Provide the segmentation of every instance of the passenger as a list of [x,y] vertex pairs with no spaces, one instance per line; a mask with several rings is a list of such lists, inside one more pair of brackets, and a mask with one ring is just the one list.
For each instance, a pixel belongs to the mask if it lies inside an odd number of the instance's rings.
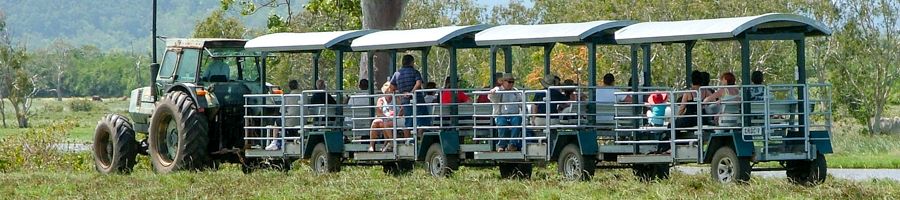
[[[437,101],[437,97],[436,92],[432,91],[427,91],[429,92],[425,92],[424,103],[436,103]],[[424,89],[435,89],[436,87],[436,83],[434,82],[428,82],[427,84],[426,82]]]
[[[490,90],[489,98],[493,104],[493,115],[496,116],[495,121],[495,126],[520,126],[522,123],[522,119],[519,115],[523,112],[522,107],[518,104],[495,104],[499,103],[522,102],[523,98],[522,93],[496,93],[499,91],[520,91],[514,87],[515,79],[511,74],[506,73],[499,79],[501,84],[501,85]],[[498,141],[497,148],[497,152],[508,151],[517,151],[520,147],[519,140],[513,140],[509,141],[505,140]],[[499,128],[499,137],[504,138],[518,138],[521,132],[521,128],[513,128],[506,127],[502,128]]]
[[[368,97],[355,97],[352,95],[347,98],[347,102],[344,102],[351,108],[356,107],[363,108],[363,106],[367,106],[371,105],[370,102],[371,99]],[[369,84],[368,79],[361,79],[358,83],[358,88],[360,90],[355,93],[359,95],[364,95],[368,94]],[[344,123],[349,126],[352,126],[353,121],[351,115],[347,115],[344,119]],[[346,110],[344,114],[347,114]]]
[[667,126],[668,122],[666,117],[671,116],[672,112],[668,100],[668,94],[660,92],[649,95],[648,102],[646,103],[650,108],[647,112],[648,121],[650,125],[658,127],[663,126]]
[[[567,97],[566,101],[578,102],[588,100],[583,97],[585,96],[575,92],[579,89],[575,88],[569,88],[563,90],[563,95]],[[560,104],[558,109],[559,109],[561,113],[578,113],[577,107],[578,103],[566,103],[564,104]],[[563,84],[563,86],[579,86],[575,82],[568,78]],[[581,118],[577,116],[567,115],[569,116],[562,116],[563,120],[569,120]]]
[[[400,111],[400,116],[428,115],[428,112],[425,106],[416,106],[415,114],[410,103],[414,95],[416,102],[425,102],[423,93],[415,93],[415,90],[421,89],[424,85],[422,77],[420,72],[414,68],[414,57],[411,55],[404,55],[402,58],[402,66],[392,77],[390,83],[396,90],[395,92],[404,95],[398,96],[399,104],[403,106]],[[405,128],[403,132],[403,137],[406,138],[410,137],[411,128],[413,128],[414,123],[411,118],[405,121]],[[427,118],[414,118],[419,126],[427,125],[430,120]]]
[[[616,92],[621,92],[621,90],[614,88],[615,79],[613,74],[607,73],[602,78],[602,82],[601,86],[596,89],[596,102],[599,104],[604,104],[608,105],[617,103],[622,102],[627,102],[631,101],[631,97],[628,95],[615,95]],[[609,121],[613,120],[614,116],[610,116],[606,115],[602,116],[598,115],[596,118],[597,121]]]
[[[345,103],[351,106],[357,105],[358,106],[368,105],[368,98],[355,98],[351,95]],[[360,95],[364,95],[368,93],[368,84],[369,84],[367,79],[360,79],[358,83],[358,91],[355,93]]]
[[[691,90],[700,91],[700,98],[695,97],[695,93],[685,93],[681,98],[680,102],[682,103],[677,114],[680,116],[684,115],[688,115],[688,117],[677,118],[675,122],[675,127],[680,128],[687,127],[691,127],[698,126],[698,121],[696,117],[698,113],[698,108],[696,102],[712,94],[707,90],[700,90],[701,85],[704,81],[704,76],[702,72],[696,70],[691,73]],[[694,115],[694,117],[690,117],[690,115]]]
[[[445,78],[444,83],[444,89],[446,90],[441,91],[440,98],[440,103],[442,104],[459,103],[467,103],[471,100],[468,95],[464,94],[466,93],[462,91],[454,91],[456,92],[450,91],[456,88],[451,87],[450,82],[450,78],[449,76]],[[453,101],[452,97],[453,97],[452,93],[456,93],[456,101]]]
[[[376,118],[372,122],[370,134],[370,139],[375,139],[380,138],[378,132],[382,132],[381,136],[384,138],[393,138],[393,131],[386,128],[391,128],[394,126],[394,122],[393,118],[395,118],[397,112],[396,111],[392,96],[388,95],[394,92],[393,86],[388,81],[382,86],[381,90],[385,95],[377,99],[376,104]],[[381,151],[390,151],[392,142],[388,142]],[[375,151],[375,142],[370,140],[369,152]],[[379,129],[385,129],[383,130],[377,130]]]
[[[717,104],[712,105],[707,108],[707,112],[717,114],[722,114],[726,111],[726,106],[735,106],[734,103],[727,103],[734,101],[739,101],[741,100],[739,87],[732,87],[736,82],[734,74],[730,72],[724,72],[719,78],[719,86],[727,86],[717,90],[716,92],[705,98],[704,98],[703,102],[717,102]],[[719,117],[717,115],[716,119],[718,126],[728,125],[732,125],[732,121],[736,122],[738,117],[733,116]],[[726,124],[721,123],[724,121],[730,122]]]
[[[495,73],[493,74],[495,82],[494,81],[493,86],[485,86],[484,89],[489,89],[494,87],[498,87],[501,85],[501,81],[500,81],[502,74],[503,73]],[[476,101],[478,103],[489,103],[490,101],[487,94],[483,94],[479,96],[478,97]]]
[[[302,95],[302,90],[299,89],[299,84],[297,80],[291,80],[288,84],[290,91],[289,95],[284,98],[285,104],[290,106],[286,108],[286,116],[300,116],[300,102]],[[286,118],[285,121],[286,126],[291,127],[300,126],[300,118],[290,117],[292,118]],[[287,132],[292,133],[297,131],[296,129],[292,129]]]
[[751,75],[751,80],[752,84],[756,86],[761,86],[759,87],[749,87],[748,89],[750,98],[749,101],[764,101],[764,98],[769,95],[767,95],[765,89],[763,85],[763,73],[760,71],[753,71]]
[[[331,95],[324,91],[319,92],[313,92],[309,102],[310,105],[319,105],[310,108],[316,109],[320,115],[328,114],[329,113],[325,110],[329,110],[334,107],[337,103],[335,99]],[[316,90],[326,90],[325,80],[316,80]],[[326,122],[326,121],[325,118],[315,118],[315,122]],[[334,117],[328,117],[327,122],[334,122],[336,118]]]
[[[559,107],[564,104],[560,103],[551,103],[548,110],[545,98],[549,93],[550,102],[567,101],[569,98],[558,89],[551,89],[550,86],[556,86],[558,83],[553,75],[548,75],[540,82],[544,90],[547,90],[547,93],[535,93],[532,101],[535,102],[534,106],[532,110],[532,114],[541,114],[541,116],[536,116],[532,117],[532,124],[536,126],[543,126],[547,125],[547,121],[546,114],[556,114],[560,111]],[[559,116],[550,116],[550,124],[557,124],[560,118]]]

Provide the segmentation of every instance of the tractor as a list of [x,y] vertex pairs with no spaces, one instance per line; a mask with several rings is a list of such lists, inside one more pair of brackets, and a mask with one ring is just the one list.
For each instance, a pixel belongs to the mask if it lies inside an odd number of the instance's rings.
[[234,39],[166,39],[166,48],[161,64],[150,64],[151,85],[130,91],[128,117],[117,114],[109,114],[99,121],[94,133],[93,153],[96,169],[101,173],[130,173],[137,161],[137,154],[148,155],[155,171],[163,174],[178,171],[217,169],[221,163],[238,163],[247,164],[242,154],[245,144],[243,137],[245,94],[265,94],[282,92],[277,86],[266,83],[261,55],[257,52],[250,52],[243,49],[246,40]]

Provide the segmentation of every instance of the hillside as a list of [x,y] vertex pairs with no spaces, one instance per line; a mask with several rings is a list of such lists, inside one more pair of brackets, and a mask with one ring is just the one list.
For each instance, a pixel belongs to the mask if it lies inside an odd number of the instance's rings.
[[[93,45],[105,50],[113,48],[124,50],[133,50],[149,49],[151,29],[151,0],[137,1],[98,0],[82,1],[36,0],[0,0],[0,11],[7,15],[7,22],[14,38],[32,49],[42,47],[57,39],[62,39],[77,45]],[[220,8],[219,0],[188,1],[178,0],[158,0],[158,7],[159,16],[158,27],[160,36],[185,37],[189,36],[195,25],[212,11]],[[241,18],[248,27],[255,28],[263,28],[265,24],[265,18],[270,10],[260,10],[258,15]],[[232,11],[231,15],[238,15]]]

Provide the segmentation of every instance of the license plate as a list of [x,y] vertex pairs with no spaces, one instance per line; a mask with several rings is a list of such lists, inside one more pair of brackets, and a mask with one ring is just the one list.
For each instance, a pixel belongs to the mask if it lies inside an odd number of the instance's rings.
[[762,131],[762,127],[745,127],[743,128],[742,129],[742,134],[745,135],[761,135]]

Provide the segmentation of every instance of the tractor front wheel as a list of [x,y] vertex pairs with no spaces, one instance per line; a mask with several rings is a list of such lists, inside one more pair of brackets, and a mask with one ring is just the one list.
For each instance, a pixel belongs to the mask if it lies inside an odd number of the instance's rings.
[[93,153],[96,170],[103,174],[119,173],[126,174],[130,173],[136,163],[136,157],[138,146],[132,124],[123,116],[115,114],[109,114],[100,120],[95,129],[93,148]]

